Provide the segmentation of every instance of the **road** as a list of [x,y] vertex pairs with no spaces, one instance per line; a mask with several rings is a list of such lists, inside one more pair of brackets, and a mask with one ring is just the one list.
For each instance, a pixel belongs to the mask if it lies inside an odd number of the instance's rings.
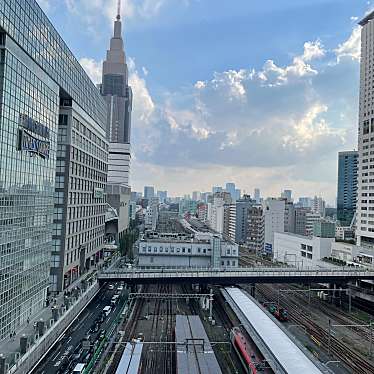
[[[91,302],[43,360],[33,371],[34,374],[57,374],[70,373],[77,363],[87,361],[90,357],[99,340],[100,334],[107,330],[120,311],[125,300],[123,296],[108,316],[104,317],[102,312],[104,307],[111,304],[111,299],[116,292],[116,283],[114,290],[108,290],[107,287],[103,287]],[[83,350],[82,341],[89,336],[90,348]],[[90,329],[96,325],[96,332]]]

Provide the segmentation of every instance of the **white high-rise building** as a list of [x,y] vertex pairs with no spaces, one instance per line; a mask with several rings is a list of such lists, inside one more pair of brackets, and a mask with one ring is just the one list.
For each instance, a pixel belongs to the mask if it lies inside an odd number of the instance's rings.
[[361,33],[361,57],[360,80],[359,113],[358,152],[358,182],[357,205],[357,231],[356,229],[357,245],[363,245],[368,244],[374,247],[374,220],[372,217],[374,213],[374,206],[373,191],[374,185],[373,181],[374,171],[374,158],[370,155],[374,148],[374,76],[372,71],[374,64],[374,12],[370,12],[359,24],[362,26]]
[[325,217],[325,208],[326,204],[322,197],[318,197],[316,195],[312,201],[312,208],[311,206],[312,212],[317,213],[322,217]]
[[277,232],[284,233],[285,209],[285,199],[280,199],[269,198],[263,202],[263,206],[265,227],[265,237],[264,248],[266,252],[272,252],[274,247],[274,233]]
[[220,233],[223,233],[224,229],[224,206],[225,204],[224,199],[219,197],[215,197],[213,201],[213,203],[208,203],[208,223],[211,229],[212,229]]
[[256,203],[260,203],[261,201],[260,189],[259,188],[255,188],[254,191],[254,198],[256,202]]

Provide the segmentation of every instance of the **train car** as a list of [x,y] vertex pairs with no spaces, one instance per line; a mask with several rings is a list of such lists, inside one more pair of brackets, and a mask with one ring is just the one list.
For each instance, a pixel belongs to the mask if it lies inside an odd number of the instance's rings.
[[276,308],[274,315],[280,322],[287,322],[288,320],[288,313],[287,309],[283,308]]
[[269,304],[268,307],[268,311],[273,315],[276,313],[277,307],[273,304]]
[[143,344],[141,339],[136,339],[131,342],[128,342],[126,345],[119,364],[116,371],[116,374],[139,374],[141,367],[141,360],[140,360],[143,348]]
[[249,346],[247,340],[241,332],[239,328],[235,327],[231,330],[230,337],[231,335],[231,341],[235,350],[238,355],[243,366],[247,374],[257,374],[258,372],[256,368],[256,358],[253,352],[248,352]]

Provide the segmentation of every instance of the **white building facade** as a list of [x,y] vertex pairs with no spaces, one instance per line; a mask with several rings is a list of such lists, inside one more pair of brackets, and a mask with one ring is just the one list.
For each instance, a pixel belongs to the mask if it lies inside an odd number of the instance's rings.
[[359,24],[362,26],[361,33],[361,59],[359,108],[358,159],[358,182],[357,205],[357,227],[356,236],[358,245],[367,245],[373,248],[374,244],[374,159],[371,154],[374,149],[374,92],[373,88],[374,84],[374,76],[372,72],[374,57],[373,38],[374,40],[374,11],[365,17]]
[[147,267],[192,267],[221,268],[238,267],[239,248],[235,243],[223,240],[220,236],[209,233],[199,233],[188,235],[181,233],[151,233],[142,238],[139,243],[138,258],[138,266]]
[[282,199],[278,199],[270,198],[263,202],[264,224],[265,224],[264,247],[265,252],[273,253],[274,247],[274,235],[276,232],[283,233],[284,231],[285,209],[285,201]]
[[328,267],[328,263],[321,262],[323,258],[331,256],[331,248],[335,238],[308,237],[290,233],[274,233],[274,260],[298,267],[313,266],[323,265]]

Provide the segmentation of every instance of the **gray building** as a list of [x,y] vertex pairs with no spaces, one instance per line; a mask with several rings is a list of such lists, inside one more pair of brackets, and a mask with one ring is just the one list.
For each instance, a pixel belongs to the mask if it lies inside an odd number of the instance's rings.
[[248,223],[247,232],[246,245],[250,251],[254,251],[254,252],[258,253],[262,252],[264,247],[265,233],[265,218],[262,204],[256,204],[251,206],[248,210]]
[[235,242],[239,244],[243,244],[246,242],[248,234],[248,212],[251,207],[255,204],[255,200],[251,199],[250,195],[244,195],[243,198],[236,201],[236,216],[235,214],[236,219],[235,238]]
[[306,231],[307,219],[307,214],[311,212],[311,208],[301,207],[296,207],[295,210],[295,234],[300,235],[305,235]]
[[284,232],[296,233],[295,221],[296,209],[292,201],[286,200],[285,203],[285,209],[284,228]]
[[0,8],[0,219],[0,341],[8,336],[43,308],[50,280],[51,249],[56,253],[60,252],[62,243],[53,238],[60,227],[53,224],[54,220],[66,221],[66,193],[55,193],[55,170],[64,170],[67,165],[63,160],[55,161],[58,155],[69,152],[66,147],[57,147],[57,132],[61,137],[68,136],[63,130],[59,131],[59,115],[60,101],[64,106],[65,100],[77,108],[87,120],[105,128],[106,118],[106,105],[99,92],[41,9],[35,0],[26,1],[0,1]]
[[128,70],[122,36],[122,27],[120,14],[118,14],[114,23],[114,34],[110,41],[110,46],[103,64],[103,79],[101,87],[101,92],[107,103],[108,108],[107,127],[107,137],[110,143],[109,150],[109,160],[108,181],[109,183],[129,185],[130,162],[131,158],[130,140],[131,128],[132,98],[132,90],[128,83]]
[[338,177],[337,200],[337,218],[340,222],[342,226],[350,226],[351,223],[356,210],[357,192],[357,180],[358,158],[358,151],[347,151],[345,152],[339,152],[338,157]]
[[148,200],[154,197],[155,195],[154,187],[150,186],[145,186],[144,189],[144,199],[147,199]]
[[51,291],[58,292],[63,290],[97,263],[102,257],[102,248],[105,236],[105,222],[106,204],[105,191],[107,180],[108,156],[108,144],[106,137],[105,124],[98,124],[73,100],[64,99],[61,103],[58,127],[58,142],[55,193],[55,213],[53,221],[53,242],[51,262]]

